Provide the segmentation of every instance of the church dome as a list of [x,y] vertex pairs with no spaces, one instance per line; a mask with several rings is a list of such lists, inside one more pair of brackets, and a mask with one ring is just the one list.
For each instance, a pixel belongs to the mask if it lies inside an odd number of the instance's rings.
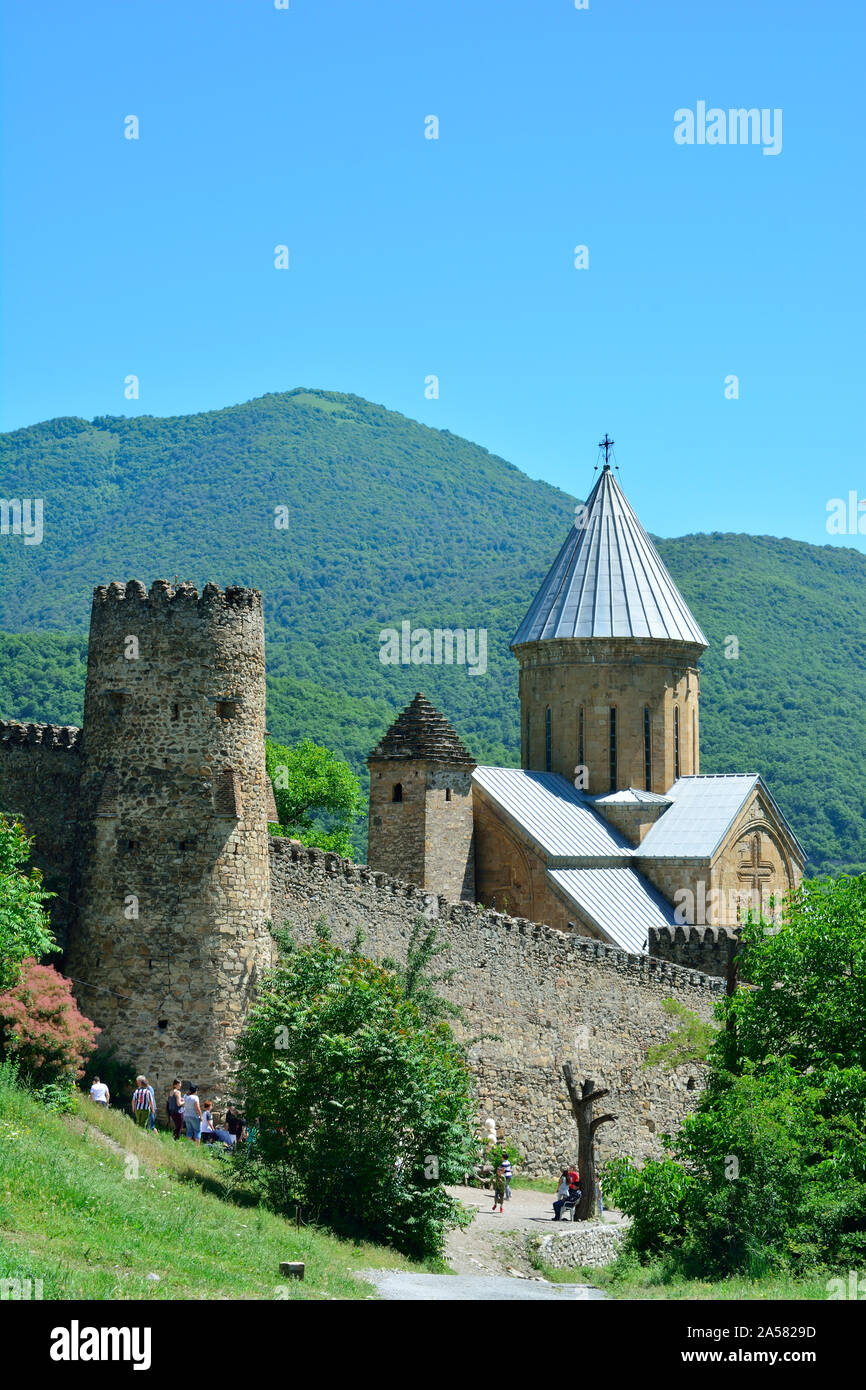
[[604,469],[552,566],[513,639],[511,646],[560,638],[652,638],[707,647],[707,640],[618,484],[608,463]]

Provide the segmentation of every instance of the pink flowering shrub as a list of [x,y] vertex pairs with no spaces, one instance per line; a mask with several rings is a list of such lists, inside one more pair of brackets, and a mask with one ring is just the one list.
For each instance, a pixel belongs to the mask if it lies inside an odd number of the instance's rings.
[[13,1059],[19,1064],[23,1076],[32,1084],[39,1086],[60,1080],[70,1081],[83,1075],[83,1062],[96,1046],[99,1029],[79,1011],[68,980],[51,967],[39,965],[32,956],[24,961],[18,984],[0,996],[0,1056]]

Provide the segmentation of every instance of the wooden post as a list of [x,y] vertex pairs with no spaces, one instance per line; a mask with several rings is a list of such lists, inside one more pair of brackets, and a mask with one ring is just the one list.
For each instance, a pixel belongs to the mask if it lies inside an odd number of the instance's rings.
[[592,1219],[596,1213],[596,1183],[594,1137],[597,1130],[603,1123],[616,1121],[617,1117],[610,1112],[593,1119],[592,1112],[594,1103],[609,1094],[608,1089],[594,1090],[595,1082],[591,1079],[584,1079],[579,1095],[570,1063],[566,1062],[562,1069],[573,1113],[578,1131],[578,1166],[581,1183],[581,1197],[575,1213],[575,1219],[583,1221]]

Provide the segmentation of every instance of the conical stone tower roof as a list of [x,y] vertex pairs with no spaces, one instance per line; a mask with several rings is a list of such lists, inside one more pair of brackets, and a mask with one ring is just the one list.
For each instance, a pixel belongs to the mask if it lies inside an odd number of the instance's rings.
[[477,763],[462,743],[449,721],[419,692],[393,723],[378,745],[370,753],[368,761],[376,759],[416,759],[449,764],[464,764],[474,767]]
[[512,641],[512,645],[559,638],[653,638],[707,647],[708,642],[619,486],[610,467],[606,464],[587,502],[584,523],[572,529]]

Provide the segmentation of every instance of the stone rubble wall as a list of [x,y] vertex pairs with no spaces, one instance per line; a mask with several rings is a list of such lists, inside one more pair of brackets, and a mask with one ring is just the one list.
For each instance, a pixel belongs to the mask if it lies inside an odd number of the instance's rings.
[[337,943],[346,944],[359,926],[364,931],[364,951],[376,958],[404,959],[414,924],[419,917],[438,923],[440,939],[450,946],[440,966],[456,971],[452,984],[442,990],[466,1012],[480,1111],[493,1116],[500,1136],[512,1140],[525,1160],[524,1173],[551,1176],[576,1157],[576,1128],[566,1097],[560,1067],[570,1060],[579,1078],[590,1077],[611,1092],[601,1106],[619,1117],[598,1131],[600,1161],[622,1153],[641,1160],[661,1156],[660,1134],[675,1130],[692,1105],[702,1082],[698,1068],[681,1068],[672,1073],[642,1067],[647,1046],[665,1039],[676,1024],[663,1010],[661,1001],[672,996],[707,1019],[724,988],[724,981],[655,957],[629,954],[599,942],[441,897],[294,841],[272,838],[270,845],[272,916],[277,927],[287,921],[298,941],[312,941],[317,921],[324,919]]
[[736,949],[739,934],[735,928],[728,927],[676,925],[649,929],[649,951],[654,956],[714,976],[726,979],[729,959]]
[[70,914],[70,887],[73,875],[82,745],[81,729],[70,726],[0,721],[0,810],[9,817],[20,820],[34,841],[30,859],[24,869],[29,873],[34,866],[42,871],[45,889],[57,895],[47,904],[56,938],[62,949],[66,944]]
[[530,1236],[527,1242],[530,1254],[552,1269],[576,1268],[582,1266],[601,1267],[613,1264],[625,1237],[627,1224],[603,1224],[596,1221],[568,1226],[563,1230],[540,1237]]

